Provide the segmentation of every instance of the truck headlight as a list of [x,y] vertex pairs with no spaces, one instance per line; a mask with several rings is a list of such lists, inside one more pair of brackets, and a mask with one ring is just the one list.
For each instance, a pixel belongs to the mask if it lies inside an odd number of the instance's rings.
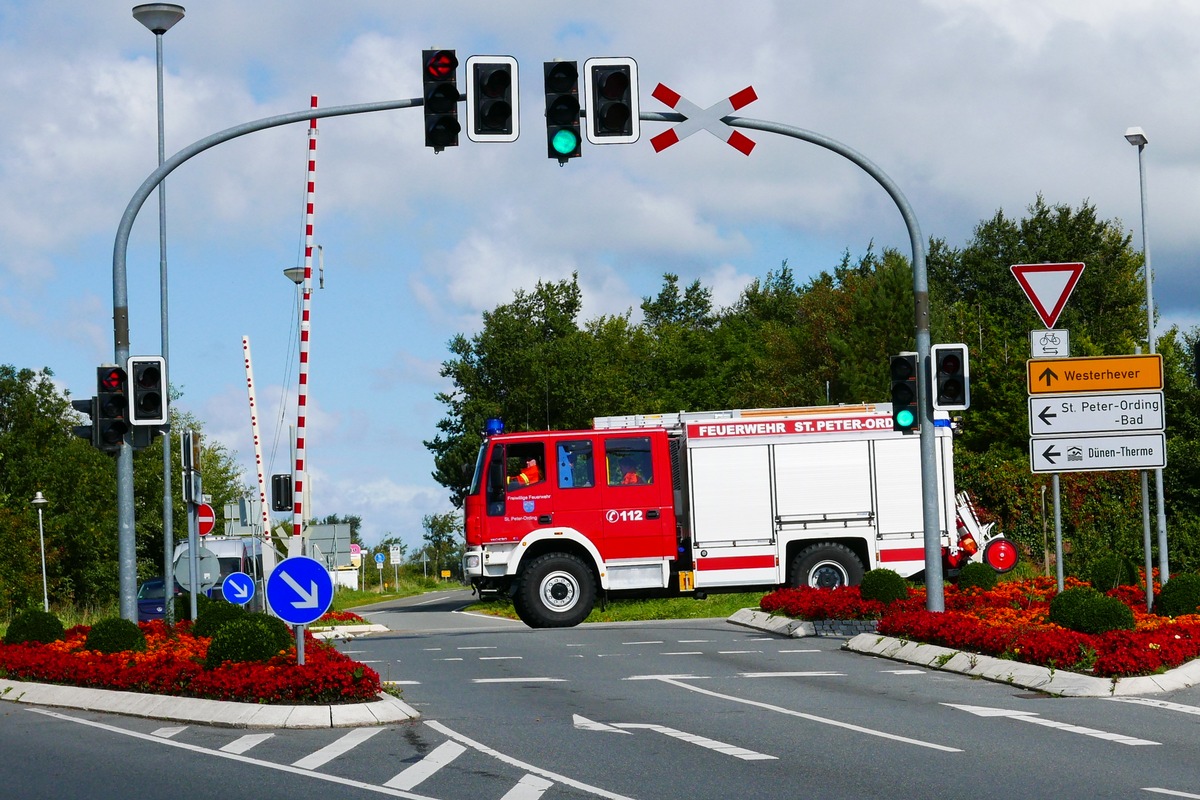
[[473,554],[465,556],[464,562],[467,569],[477,569],[480,565],[480,560],[479,555]]

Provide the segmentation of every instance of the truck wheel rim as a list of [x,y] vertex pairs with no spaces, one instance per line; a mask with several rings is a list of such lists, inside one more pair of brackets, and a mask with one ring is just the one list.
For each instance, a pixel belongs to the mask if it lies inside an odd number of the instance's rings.
[[556,571],[547,575],[540,584],[540,595],[543,603],[548,609],[558,612],[567,611],[574,607],[578,600],[580,591],[579,583],[571,573],[563,571]]
[[808,582],[811,587],[822,588],[835,588],[848,585],[849,577],[844,567],[839,563],[833,560],[825,560],[816,564],[810,569]]

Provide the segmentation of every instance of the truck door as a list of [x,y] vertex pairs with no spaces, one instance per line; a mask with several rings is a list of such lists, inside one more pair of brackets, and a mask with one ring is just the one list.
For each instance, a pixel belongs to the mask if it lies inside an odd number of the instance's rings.
[[669,467],[665,462],[665,438],[658,442],[661,446],[660,465],[655,462],[650,435],[618,435],[609,435],[604,440],[604,462],[599,475],[603,514],[601,525],[601,552],[606,559],[674,557],[675,553],[674,517],[671,505],[671,477]]
[[485,541],[515,541],[534,529],[552,524],[554,510],[553,495],[549,488],[545,443],[540,441],[499,443],[494,446],[486,468],[485,485],[487,512],[485,516]]

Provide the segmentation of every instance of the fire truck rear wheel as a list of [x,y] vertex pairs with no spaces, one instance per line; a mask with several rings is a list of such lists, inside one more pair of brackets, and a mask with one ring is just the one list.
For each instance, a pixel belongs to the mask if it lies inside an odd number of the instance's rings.
[[846,546],[835,543],[824,543],[811,546],[798,553],[793,561],[791,574],[792,585],[797,587],[806,586],[821,588],[832,588],[860,584],[864,571],[862,563],[856,554]]
[[548,553],[534,559],[522,572],[517,584],[514,603],[522,620],[532,627],[541,628],[574,626],[583,621],[593,609],[596,593],[596,583],[592,572],[580,558],[567,553]]

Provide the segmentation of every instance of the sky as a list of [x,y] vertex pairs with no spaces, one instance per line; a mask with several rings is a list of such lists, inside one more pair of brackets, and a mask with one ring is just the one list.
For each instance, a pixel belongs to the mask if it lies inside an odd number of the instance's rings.
[[[787,262],[801,282],[873,247],[912,252],[898,207],[864,171],[840,155],[788,136],[743,130],[757,145],[748,157],[704,130],[657,154],[648,141],[670,124],[646,121],[635,144],[583,147],[583,156],[561,167],[545,153],[541,62],[621,55],[637,60],[642,111],[670,110],[649,95],[660,82],[704,109],[751,85],[759,98],[737,114],[812,131],[863,153],[901,188],[925,236],[963,246],[978,223],[999,211],[1019,219],[1040,194],[1048,204],[1094,204],[1101,218],[1118,220],[1142,248],[1138,152],[1122,135],[1132,125],[1145,129],[1146,219],[1159,328],[1199,326],[1200,104],[1200,4],[1183,0],[808,0],[416,3],[397,0],[191,0],[185,18],[163,36],[166,155],[232,126],[308,108],[314,94],[321,108],[421,97],[421,49],[450,47],[459,55],[509,55],[519,62],[520,137],[509,144],[469,142],[437,154],[423,146],[422,114],[415,108],[322,119],[318,124],[313,225],[314,260],[306,437],[312,516],[358,514],[368,545],[391,535],[419,548],[424,516],[452,510],[426,447],[446,409],[435,396],[451,387],[438,373],[453,336],[478,332],[484,312],[543,282],[580,276],[585,318],[639,311],[669,272],[711,288],[716,306],[732,304],[746,284]],[[156,37],[132,17],[133,1],[0,2],[0,363],[51,371],[75,399],[94,394],[95,367],[114,358],[113,253],[118,225],[135,192],[157,166]],[[282,270],[303,265],[307,124],[249,134],[208,150],[176,168],[166,181],[170,377],[183,409],[235,455],[252,487],[257,478],[242,338],[249,339],[266,475],[291,471],[298,377],[298,290]],[[141,207],[129,239],[130,353],[162,353],[157,198]]]

